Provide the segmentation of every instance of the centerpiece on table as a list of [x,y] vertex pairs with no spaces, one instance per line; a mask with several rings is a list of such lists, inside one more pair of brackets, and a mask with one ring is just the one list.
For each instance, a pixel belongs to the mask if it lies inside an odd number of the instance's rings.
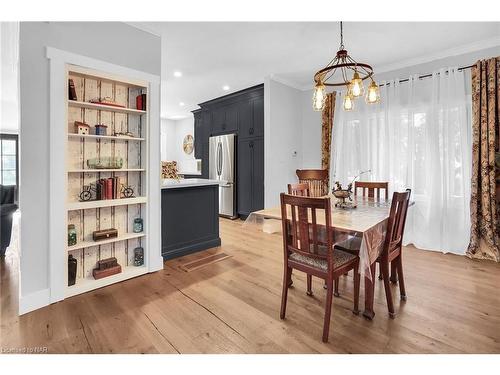
[[353,179],[347,186],[347,188],[342,188],[342,184],[338,181],[335,182],[335,186],[332,190],[332,194],[339,200],[335,203],[335,207],[347,209],[355,208],[357,207],[356,203],[352,201],[352,189],[354,181],[363,174],[366,173],[371,172],[371,170],[361,171],[357,176],[356,175]]

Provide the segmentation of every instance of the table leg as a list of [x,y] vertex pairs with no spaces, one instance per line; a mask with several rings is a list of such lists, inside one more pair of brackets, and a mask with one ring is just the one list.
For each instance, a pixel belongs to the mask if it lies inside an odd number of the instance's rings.
[[374,300],[374,286],[375,286],[374,282],[375,278],[376,262],[374,262],[370,268],[371,276],[371,280],[365,276],[365,309],[363,315],[367,320],[372,320],[375,315],[373,310]]

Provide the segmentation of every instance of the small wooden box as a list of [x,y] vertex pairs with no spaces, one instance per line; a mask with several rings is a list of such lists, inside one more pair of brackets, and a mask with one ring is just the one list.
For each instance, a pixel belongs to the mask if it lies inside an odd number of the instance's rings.
[[93,276],[96,280],[116,274],[121,273],[122,270],[120,265],[116,265],[114,266],[109,268],[101,269],[94,269],[93,272]]
[[109,229],[100,230],[96,231],[93,232],[93,239],[94,241],[98,241],[117,237],[118,233],[117,229],[113,228],[109,228]]

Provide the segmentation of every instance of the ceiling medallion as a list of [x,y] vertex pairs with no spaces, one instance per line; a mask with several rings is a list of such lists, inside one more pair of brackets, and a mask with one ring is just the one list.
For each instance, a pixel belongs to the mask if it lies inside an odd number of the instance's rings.
[[380,99],[379,87],[373,79],[373,69],[369,64],[356,62],[348,53],[343,44],[343,23],[340,21],[340,47],[334,58],[322,69],[317,72],[314,76],[315,85],[313,99],[313,109],[317,111],[323,110],[326,98],[326,86],[346,86],[347,90],[344,96],[343,105],[344,110],[349,111],[354,108],[354,99],[364,95],[364,91],[363,81],[367,79],[371,80],[365,99],[368,104],[378,103]]

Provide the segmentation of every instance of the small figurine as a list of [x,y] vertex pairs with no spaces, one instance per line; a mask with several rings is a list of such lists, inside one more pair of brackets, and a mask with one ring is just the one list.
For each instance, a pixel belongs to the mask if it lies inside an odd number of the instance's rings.
[[121,193],[123,196],[123,198],[133,198],[134,196],[134,191],[131,186],[127,186],[123,185],[122,184]]
[[87,124],[79,121],[75,121],[74,124],[76,133],[82,135],[89,135],[90,133],[90,126]]
[[84,185],[83,187],[83,191],[80,193],[79,197],[81,202],[90,201],[92,198],[92,192],[95,192],[96,190],[96,189],[95,185],[91,184],[89,185]]

